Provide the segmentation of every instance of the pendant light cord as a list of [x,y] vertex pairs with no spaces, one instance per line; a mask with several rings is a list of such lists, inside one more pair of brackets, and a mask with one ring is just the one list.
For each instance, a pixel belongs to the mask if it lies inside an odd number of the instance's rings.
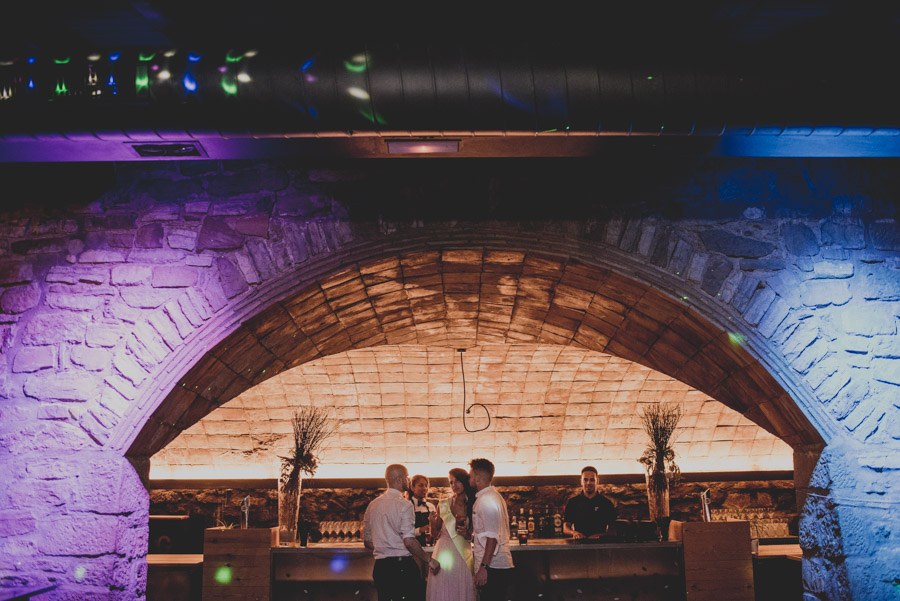
[[[490,427],[491,421],[491,417],[488,408],[484,405],[480,403],[474,403],[467,407],[466,404],[466,384],[463,360],[463,354],[466,349],[458,349],[460,359],[460,363],[462,375],[463,389],[463,403],[464,411],[462,417],[464,429],[468,432],[473,433],[486,430]],[[482,428],[478,429],[470,429],[467,424],[466,415],[471,413],[472,407],[480,407],[485,411],[488,420],[486,425]]]

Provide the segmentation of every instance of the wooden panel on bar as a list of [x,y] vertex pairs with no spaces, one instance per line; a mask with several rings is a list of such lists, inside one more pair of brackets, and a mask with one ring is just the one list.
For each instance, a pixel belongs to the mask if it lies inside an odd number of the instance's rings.
[[724,522],[687,522],[670,529],[670,535],[680,536],[683,543],[686,601],[754,601],[753,565],[752,565],[749,521],[728,521]]
[[205,531],[204,541],[202,597],[203,601],[219,600],[224,601],[269,601],[271,594],[271,549],[278,546],[278,528],[237,529],[211,528]]

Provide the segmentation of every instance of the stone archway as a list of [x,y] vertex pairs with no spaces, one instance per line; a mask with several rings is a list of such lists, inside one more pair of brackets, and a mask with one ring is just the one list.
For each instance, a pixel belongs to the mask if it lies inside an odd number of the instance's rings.
[[[0,261],[0,344],[5,360],[1,458],[12,483],[4,495],[4,582],[58,581],[60,594],[129,599],[142,595],[145,570],[147,495],[124,453],[132,448],[135,461],[203,413],[274,370],[335,349],[379,342],[359,335],[359,324],[378,324],[376,336],[436,337],[447,341],[497,339],[563,340],[613,351],[686,377],[793,442],[804,489],[804,587],[819,598],[890,598],[899,575],[889,553],[898,477],[894,362],[897,356],[897,225],[891,212],[854,199],[863,187],[850,164],[789,162],[772,169],[726,162],[693,165],[689,192],[672,180],[652,190],[659,203],[594,201],[593,195],[624,192],[621,180],[606,188],[587,171],[569,167],[556,203],[540,204],[550,192],[558,193],[553,164],[544,164],[548,180],[512,168],[486,171],[453,164],[452,174],[433,164],[420,175],[383,173],[381,169],[299,169],[276,164],[202,163],[122,170],[116,186],[96,201],[62,210],[33,207],[4,218],[8,252]],[[416,285],[421,292],[439,284],[446,324],[432,329],[428,308],[380,294],[363,269],[390,270],[391,257],[422,257],[424,266],[441,265],[437,282]],[[465,298],[469,264],[481,273],[504,273],[503,253],[512,253],[512,275],[545,280],[522,288],[522,312],[500,300],[486,327],[474,326]],[[290,313],[305,304],[332,325],[321,330]],[[745,338],[745,346],[724,345],[709,332],[733,332]],[[799,198],[790,211],[755,196],[766,188],[773,199]],[[462,197],[472,201],[430,209],[421,200]],[[720,198],[716,221],[694,199]],[[863,194],[875,194],[882,171],[873,166]],[[753,403],[727,386],[731,382],[755,391]],[[298,354],[283,336],[296,333],[305,341]],[[703,371],[693,357],[702,357],[717,368]],[[381,281],[387,289],[406,279]],[[217,368],[205,374],[200,361]],[[685,343],[693,354],[676,352]]]

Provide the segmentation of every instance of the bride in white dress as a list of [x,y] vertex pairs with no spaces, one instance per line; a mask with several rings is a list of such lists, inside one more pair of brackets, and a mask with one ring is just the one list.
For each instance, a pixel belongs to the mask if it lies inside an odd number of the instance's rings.
[[[453,468],[449,473],[450,487],[453,493],[449,499],[442,499],[439,504],[436,517],[431,520],[431,532],[439,532],[432,556],[441,564],[441,570],[436,574],[429,574],[427,582],[426,601],[475,601],[476,596],[474,582],[474,559],[470,542],[472,534],[472,509],[475,499],[475,491],[469,483],[467,472],[460,468]],[[464,526],[466,534],[462,535],[457,530],[457,524]]]

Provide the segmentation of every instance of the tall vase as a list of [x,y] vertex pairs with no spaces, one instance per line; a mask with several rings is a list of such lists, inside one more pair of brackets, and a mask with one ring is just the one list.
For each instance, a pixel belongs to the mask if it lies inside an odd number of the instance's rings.
[[669,493],[669,481],[668,474],[662,470],[655,470],[651,473],[645,473],[645,478],[647,483],[647,487],[649,514],[650,519],[655,522],[659,526],[661,540],[667,540],[668,536],[668,528],[670,520]]
[[298,472],[289,476],[280,478],[278,484],[278,520],[279,540],[283,543],[292,543],[297,540],[297,533],[300,504],[300,496],[302,485],[302,478]]

